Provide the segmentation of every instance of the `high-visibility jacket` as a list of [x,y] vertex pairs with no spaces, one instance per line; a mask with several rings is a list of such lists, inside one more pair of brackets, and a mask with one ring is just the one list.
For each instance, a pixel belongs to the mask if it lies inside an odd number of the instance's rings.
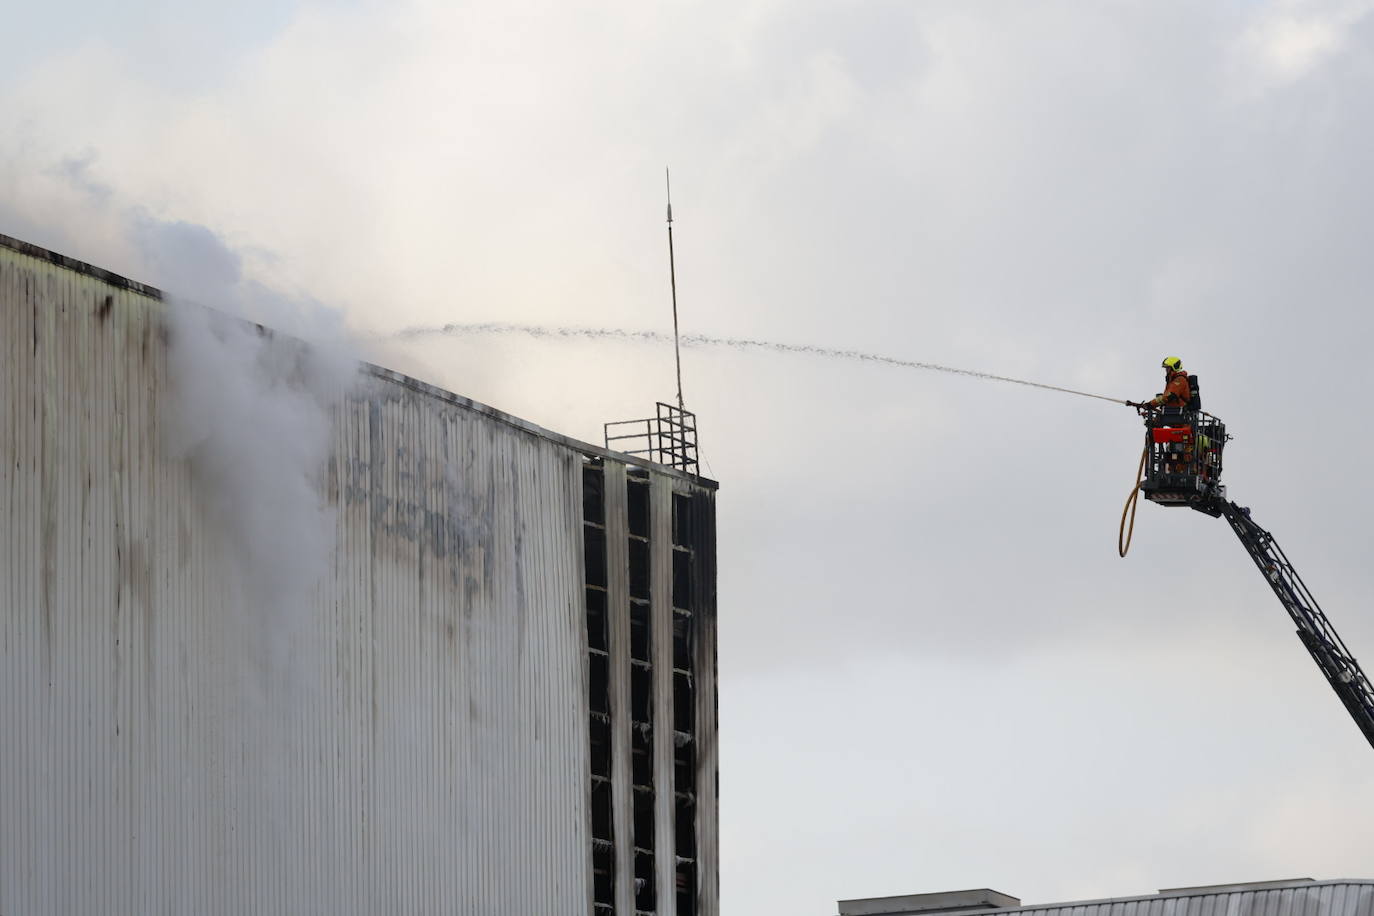
[[1149,403],[1153,406],[1186,407],[1191,399],[1191,390],[1186,371],[1176,370],[1169,373],[1166,383],[1165,391],[1157,396]]

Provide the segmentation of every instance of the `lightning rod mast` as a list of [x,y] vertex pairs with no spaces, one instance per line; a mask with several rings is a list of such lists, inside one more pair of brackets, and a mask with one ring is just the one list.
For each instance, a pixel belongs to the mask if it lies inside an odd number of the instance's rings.
[[670,262],[670,280],[672,299],[677,388],[677,399],[680,412],[685,410],[682,388],[682,382],[677,302],[676,298],[675,269],[672,229],[671,188],[670,175],[669,171],[665,166],[665,176],[667,188],[667,219]]

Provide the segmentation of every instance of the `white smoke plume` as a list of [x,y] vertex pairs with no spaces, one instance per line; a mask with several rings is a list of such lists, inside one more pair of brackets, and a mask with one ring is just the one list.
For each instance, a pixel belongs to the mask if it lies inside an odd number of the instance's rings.
[[276,670],[285,663],[307,618],[314,588],[332,569],[335,521],[324,492],[336,409],[358,378],[359,361],[348,341],[341,315],[316,303],[286,298],[244,278],[241,259],[204,227],[143,219],[136,229],[154,273],[168,287],[167,318],[170,392],[165,401],[165,447],[171,458],[188,462],[200,508],[222,532],[231,547],[244,601],[264,614],[267,659]]
[[210,229],[192,223],[164,220],[126,202],[96,177],[93,155],[66,158],[39,170],[0,158],[0,231],[156,285],[165,291],[170,387],[161,399],[164,446],[170,458],[189,462],[198,505],[228,541],[244,599],[252,607],[271,610],[288,635],[296,629],[315,583],[330,571],[334,524],[322,489],[331,447],[333,412],[358,377],[359,357],[341,314],[305,297],[285,295],[255,280],[251,264]]

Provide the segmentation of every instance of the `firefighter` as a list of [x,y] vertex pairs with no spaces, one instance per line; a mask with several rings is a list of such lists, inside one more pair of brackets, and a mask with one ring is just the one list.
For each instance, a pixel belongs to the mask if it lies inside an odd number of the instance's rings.
[[[1130,406],[1137,407],[1142,414],[1159,418],[1159,422],[1170,427],[1181,426],[1187,423],[1192,392],[1190,382],[1179,357],[1167,357],[1160,363],[1165,372],[1165,390],[1151,400],[1141,403],[1126,402]],[[1190,429],[1188,437],[1181,442],[1164,445],[1165,454],[1161,455],[1163,471],[1172,474],[1184,474],[1193,472],[1194,446]]]
[[1186,411],[1192,396],[1189,380],[1179,357],[1167,357],[1162,362],[1162,367],[1165,371],[1165,390],[1150,401],[1140,403],[1126,402],[1128,406],[1152,409],[1171,407]]

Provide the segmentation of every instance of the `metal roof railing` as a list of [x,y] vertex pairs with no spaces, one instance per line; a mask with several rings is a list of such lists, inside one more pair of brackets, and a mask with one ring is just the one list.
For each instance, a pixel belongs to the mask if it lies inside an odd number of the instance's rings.
[[693,475],[699,475],[697,430],[695,414],[680,407],[658,401],[656,416],[639,420],[615,421],[604,424],[605,448],[644,458]]

